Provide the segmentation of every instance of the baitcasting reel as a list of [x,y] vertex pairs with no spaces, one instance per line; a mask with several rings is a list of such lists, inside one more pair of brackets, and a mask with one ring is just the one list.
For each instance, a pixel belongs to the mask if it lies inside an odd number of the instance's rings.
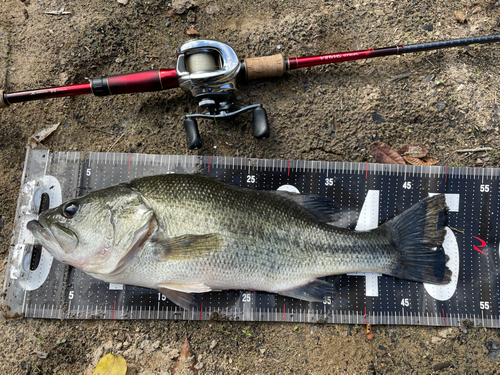
[[176,69],[179,85],[184,91],[191,93],[198,102],[200,107],[208,110],[208,114],[188,114],[184,122],[188,148],[192,150],[200,148],[202,144],[198,129],[196,118],[222,119],[232,117],[249,110],[253,110],[253,134],[255,138],[260,139],[268,138],[270,132],[265,109],[259,104],[242,107],[236,106],[233,102],[233,94],[236,88],[236,81],[242,69],[242,65],[233,49],[227,45],[217,41],[207,40],[193,40],[182,45],[177,51],[177,64]]

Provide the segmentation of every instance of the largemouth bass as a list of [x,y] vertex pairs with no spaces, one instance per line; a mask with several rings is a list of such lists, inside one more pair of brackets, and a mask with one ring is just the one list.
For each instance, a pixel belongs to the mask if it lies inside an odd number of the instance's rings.
[[239,289],[264,291],[312,302],[321,302],[325,296],[335,296],[335,286],[317,278],[326,276],[357,272],[376,272],[411,281],[446,285],[451,280],[451,272],[446,265],[447,257],[441,247],[445,236],[444,223],[447,213],[444,195],[437,195],[423,200],[372,231],[358,232],[329,225],[333,207],[332,200],[315,196],[278,192],[250,190],[199,175],[171,174],[146,177],[93,192],[41,213],[38,220],[29,221],[28,228],[38,241],[57,259],[78,268],[100,280],[157,289],[177,304],[187,309],[193,306],[193,294],[216,290]]

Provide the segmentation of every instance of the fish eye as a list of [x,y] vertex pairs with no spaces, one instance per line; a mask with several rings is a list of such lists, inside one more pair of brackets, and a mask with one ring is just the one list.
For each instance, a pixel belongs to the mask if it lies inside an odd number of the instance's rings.
[[72,218],[77,212],[79,207],[77,203],[73,202],[68,202],[63,208],[62,212],[64,217],[68,218]]

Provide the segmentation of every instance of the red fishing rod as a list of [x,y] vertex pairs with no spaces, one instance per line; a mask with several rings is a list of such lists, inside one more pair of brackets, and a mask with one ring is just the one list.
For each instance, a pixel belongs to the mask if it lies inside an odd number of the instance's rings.
[[477,37],[410,45],[406,46],[399,45],[392,47],[303,57],[285,58],[280,54],[271,56],[245,59],[240,61],[233,49],[224,43],[210,40],[192,40],[182,45],[177,51],[177,69],[162,69],[105,77],[96,77],[85,83],[9,93],[0,90],[0,108],[6,108],[11,104],[42,99],[91,94],[98,96],[157,91],[180,87],[194,96],[198,101],[200,106],[207,109],[209,113],[187,115],[184,123],[189,148],[194,150],[202,146],[195,118],[228,118],[252,109],[254,118],[254,137],[261,139],[270,136],[266,113],[261,104],[253,105],[241,108],[234,105],[232,99],[237,82],[281,76],[288,70],[369,58],[420,52],[462,46],[500,42],[500,35],[493,36]]

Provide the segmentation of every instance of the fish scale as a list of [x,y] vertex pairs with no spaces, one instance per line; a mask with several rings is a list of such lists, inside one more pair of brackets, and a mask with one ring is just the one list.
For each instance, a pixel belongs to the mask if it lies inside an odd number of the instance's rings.
[[[77,153],[50,153],[31,149],[27,154],[15,230],[7,268],[4,303],[15,314],[39,318],[166,319],[207,319],[221,316],[231,319],[258,321],[321,321],[339,323],[402,324],[423,325],[458,325],[465,318],[476,326],[499,327],[499,302],[495,296],[500,292],[500,282],[497,274],[499,239],[498,169],[443,167],[397,166],[357,163],[243,159],[218,157],[91,153],[84,157]],[[336,199],[348,213],[336,221],[337,225],[351,228],[378,224],[411,206],[432,193],[446,193],[450,210],[448,226],[460,231],[451,231],[452,237],[445,239],[445,250],[456,248],[457,256],[450,260],[459,271],[459,279],[453,285],[432,290],[429,286],[384,276],[369,274],[344,275],[326,280],[335,283],[341,290],[337,299],[312,304],[277,295],[246,290],[216,291],[196,295],[201,308],[188,312],[180,309],[155,290],[111,284],[94,279],[82,272],[54,260],[45,276],[46,260],[43,254],[37,269],[28,271],[24,265],[36,252],[30,244],[32,240],[22,225],[36,216],[29,203],[32,199],[30,181],[39,180],[52,199],[55,189],[49,189],[54,183],[43,179],[52,176],[60,183],[63,200],[138,177],[172,172],[179,173],[201,172],[225,181],[258,190],[275,190],[286,185],[294,186],[302,193],[312,193]]]

